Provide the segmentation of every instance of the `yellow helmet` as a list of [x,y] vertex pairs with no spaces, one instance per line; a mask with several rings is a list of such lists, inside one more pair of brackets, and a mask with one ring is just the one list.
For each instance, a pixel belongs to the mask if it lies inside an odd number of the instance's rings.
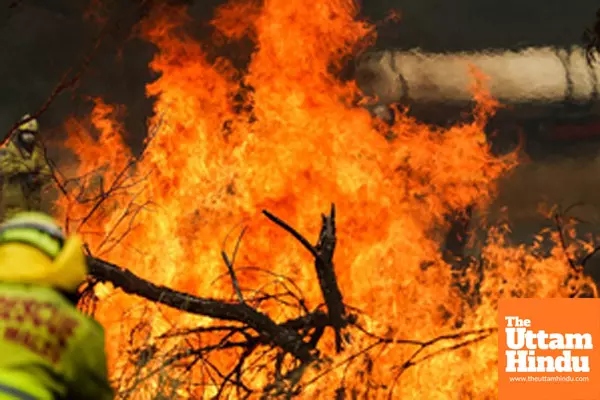
[[27,114],[22,117],[21,121],[26,121],[18,127],[18,130],[22,132],[26,132],[37,133],[39,130],[39,124],[36,118],[31,119],[31,115]]
[[15,215],[0,226],[0,282],[12,282],[36,284],[48,286],[68,292],[75,292],[85,279],[88,272],[86,259],[80,238],[76,236],[65,238],[61,229],[51,217],[45,214],[37,212],[25,212]]

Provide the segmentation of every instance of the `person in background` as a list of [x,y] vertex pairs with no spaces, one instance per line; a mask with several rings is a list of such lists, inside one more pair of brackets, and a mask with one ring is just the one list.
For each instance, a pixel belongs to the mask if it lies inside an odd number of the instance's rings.
[[59,399],[80,400],[107,400],[115,398],[109,383],[105,350],[104,330],[100,324],[77,309],[77,290],[85,280],[88,272],[86,260],[81,240],[77,236],[65,237],[60,228],[51,217],[39,212],[25,212],[17,214],[0,225],[0,400],[55,400]]
[[0,221],[11,217],[21,211],[38,211],[42,210],[41,198],[42,192],[46,185],[50,183],[52,178],[51,171],[46,159],[44,150],[37,137],[39,130],[39,125],[37,120],[25,115],[22,120],[23,122],[12,135],[6,146],[0,149],[0,177],[1,181],[0,206]]

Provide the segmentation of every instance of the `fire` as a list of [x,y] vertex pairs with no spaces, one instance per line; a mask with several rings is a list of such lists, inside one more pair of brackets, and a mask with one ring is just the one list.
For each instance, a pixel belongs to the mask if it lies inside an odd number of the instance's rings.
[[[477,107],[472,120],[445,130],[433,128],[401,114],[389,132],[362,109],[352,105],[359,91],[353,84],[339,81],[335,74],[345,56],[355,51],[372,33],[372,27],[356,19],[357,9],[351,0],[302,2],[271,0],[263,3],[237,2],[221,8],[213,24],[228,41],[248,34],[257,45],[247,71],[237,71],[227,59],[210,59],[203,46],[179,28],[186,22],[185,11],[163,12],[143,24],[144,37],[158,48],[149,68],[161,76],[147,86],[147,95],[156,97],[144,155],[134,158],[126,144],[116,108],[97,100],[89,122],[68,121],[69,146],[78,156],[77,176],[102,169],[102,181],[95,175],[72,184],[70,192],[58,200],[59,215],[71,229],[81,232],[93,253],[125,267],[153,282],[204,297],[231,299],[234,295],[220,254],[224,240],[241,221],[249,227],[236,262],[243,288],[272,293],[282,281],[243,266],[255,266],[292,279],[305,296],[310,310],[322,302],[310,255],[279,228],[268,222],[260,213],[265,208],[314,240],[320,228],[319,215],[335,203],[338,213],[338,242],[334,260],[345,303],[361,310],[361,324],[372,333],[390,338],[424,340],[453,332],[452,323],[440,309],[455,314],[463,305],[451,288],[451,270],[441,259],[439,237],[435,234],[447,214],[476,203],[482,211],[494,195],[495,182],[515,165],[515,155],[497,158],[491,154],[482,129],[497,104],[486,94],[484,78],[475,73]],[[528,295],[565,296],[558,288],[569,270],[563,254],[556,251],[548,257],[537,256],[525,247],[514,248],[503,242],[502,235],[493,233],[483,252],[487,274],[482,287],[483,301],[464,317],[464,330],[495,327],[497,299],[520,287]],[[392,396],[399,398],[451,398],[462,397],[495,398],[497,349],[495,336],[460,350],[443,352],[403,372]],[[98,293],[101,297],[96,315],[106,328],[111,370],[118,387],[136,367],[130,352],[135,346],[150,343],[173,327],[209,326],[217,322],[158,306],[104,286]],[[339,386],[356,387],[359,397],[374,398],[388,392],[401,370],[398,366],[416,350],[409,345],[385,345],[372,354],[368,376],[360,365],[348,363],[325,375],[315,368],[306,372],[304,398],[331,397]],[[194,376],[201,385],[194,389],[176,391],[180,398],[216,395],[205,370],[198,367]],[[334,366],[370,344],[371,338],[354,339],[348,349],[332,361]],[[279,322],[296,315],[267,301],[260,309]],[[145,399],[160,385],[158,374],[128,394]],[[222,353],[210,361],[228,370],[235,366],[239,355]],[[253,388],[269,384],[270,371],[250,372]],[[245,93],[250,107],[236,109],[235,99],[242,85],[253,88]],[[333,356],[331,336],[320,345],[322,351]],[[186,344],[176,337],[169,344],[175,350]],[[424,356],[443,347],[442,343],[427,350]],[[225,245],[229,253],[235,243],[231,238]],[[211,341],[210,333],[198,340]]]

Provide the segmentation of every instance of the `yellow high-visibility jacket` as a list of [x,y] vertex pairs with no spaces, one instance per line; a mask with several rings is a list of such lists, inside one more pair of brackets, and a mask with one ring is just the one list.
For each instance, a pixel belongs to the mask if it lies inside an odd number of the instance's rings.
[[41,207],[41,196],[42,190],[51,180],[51,170],[45,158],[44,152],[40,145],[36,145],[32,153],[28,154],[17,145],[14,140],[10,140],[5,147],[0,149],[0,190],[0,216],[3,220],[21,211],[39,211]]
[[59,399],[80,400],[113,400],[113,392],[109,385],[104,347],[104,332],[102,326],[91,318],[80,312],[59,292],[49,287],[16,283],[0,283],[0,400],[54,400]]

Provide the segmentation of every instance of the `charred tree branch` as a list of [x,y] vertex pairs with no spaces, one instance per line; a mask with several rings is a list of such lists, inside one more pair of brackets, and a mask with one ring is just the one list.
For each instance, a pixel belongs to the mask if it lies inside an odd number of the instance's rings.
[[[163,355],[158,355],[158,345],[143,346],[135,351],[136,374],[132,376],[132,383],[124,395],[129,395],[147,380],[154,377],[165,368],[182,369],[187,371],[199,362],[209,371],[207,379],[220,389],[217,397],[226,396],[226,391],[237,391],[238,395],[256,393],[257,389],[244,377],[246,370],[265,367],[260,362],[275,362],[276,379],[262,388],[263,398],[277,396],[292,397],[301,393],[304,389],[335,369],[350,365],[353,361],[377,348],[393,345],[416,346],[415,350],[408,358],[395,367],[397,373],[390,392],[405,370],[441,353],[455,350],[484,339],[495,332],[495,328],[444,335],[424,341],[379,336],[369,332],[358,324],[355,309],[344,305],[335,274],[333,260],[336,243],[335,210],[333,204],[328,215],[322,215],[322,227],[315,247],[282,220],[264,210],[264,214],[299,240],[315,257],[315,267],[326,307],[319,306],[314,310],[300,309],[300,316],[278,323],[260,311],[250,300],[244,303],[236,275],[233,271],[235,256],[239,249],[242,233],[229,257],[223,249],[222,254],[239,301],[227,301],[195,296],[150,282],[119,266],[92,256],[88,257],[91,279],[95,282],[108,282],[127,293],[186,312],[230,322],[222,324],[197,327],[175,328],[155,339],[162,340],[196,334],[209,334],[209,341],[200,347],[188,341],[184,348],[176,347]],[[316,348],[327,327],[332,327],[336,334],[336,351],[342,351],[342,329],[358,328],[355,334],[362,333],[374,339],[374,343],[351,355],[344,361],[330,367],[308,382],[301,384],[302,376],[310,364],[324,362]],[[210,355],[222,351],[240,351],[234,367],[227,372],[221,371],[211,363]],[[424,352],[439,341],[450,341],[449,345],[432,352]],[[286,352],[296,359],[284,361]],[[267,354],[276,352],[274,361]]]
[[309,345],[304,342],[299,334],[293,330],[284,326],[278,325],[266,315],[255,310],[246,304],[234,303],[194,296],[159,285],[154,284],[139,277],[130,271],[108,262],[90,256],[88,260],[91,275],[101,282],[109,282],[126,293],[136,295],[151,301],[169,306],[189,313],[201,315],[217,319],[240,322],[249,326],[261,335],[267,338],[275,345],[294,356],[303,362],[310,362],[313,358],[312,350]]
[[332,204],[330,212],[328,216],[322,214],[322,226],[318,241],[316,246],[312,246],[304,237],[282,220],[265,210],[263,212],[269,219],[293,235],[304,247],[308,249],[315,258],[315,267],[323,298],[327,307],[331,327],[335,330],[336,351],[339,352],[343,349],[342,342],[342,329],[347,326],[347,317],[341,291],[338,284],[334,269],[333,258],[336,242],[335,211],[335,205]]

